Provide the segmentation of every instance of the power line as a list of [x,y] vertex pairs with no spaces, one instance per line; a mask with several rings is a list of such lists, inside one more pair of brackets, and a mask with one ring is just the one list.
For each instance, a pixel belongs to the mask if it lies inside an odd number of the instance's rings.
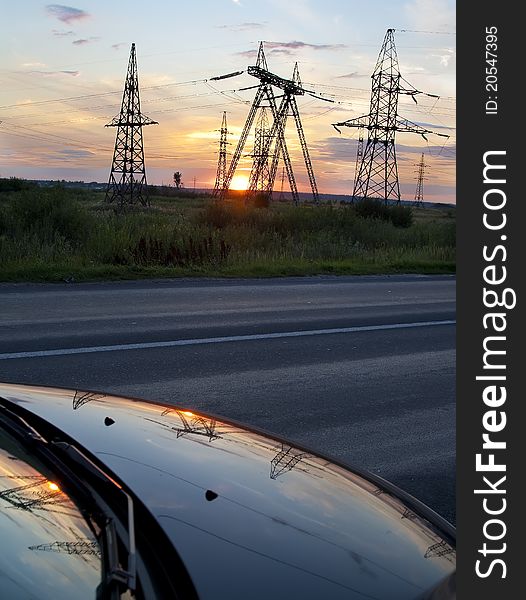
[[[113,91],[104,92],[93,94],[88,94],[76,96],[59,98],[40,101],[21,104],[17,103],[17,104],[6,105],[0,106],[0,109],[15,108],[23,108],[29,106],[36,106],[60,102],[65,102],[81,100],[92,98],[110,96],[108,95],[122,94],[122,90],[115,90]],[[191,80],[183,82],[177,82],[146,87],[142,87],[142,91],[147,90],[159,89],[168,87],[181,86],[206,82],[206,79],[200,79],[198,80]]]

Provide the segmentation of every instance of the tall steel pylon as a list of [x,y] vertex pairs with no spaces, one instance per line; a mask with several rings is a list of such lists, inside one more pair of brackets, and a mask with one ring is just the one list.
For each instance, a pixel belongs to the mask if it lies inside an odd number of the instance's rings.
[[424,187],[423,182],[425,178],[424,175],[426,166],[424,159],[424,153],[422,153],[420,162],[414,165],[418,167],[417,173],[418,173],[417,180],[417,185],[415,195],[415,206],[424,207]]
[[56,541],[46,544],[33,545],[28,547],[28,549],[33,550],[61,553],[65,553],[71,555],[91,555],[100,556],[101,552],[100,547],[97,541],[88,539],[86,540],[78,540],[74,542],[62,541]]
[[218,164],[215,183],[213,193],[214,197],[220,195],[225,183],[227,172],[226,162],[227,154],[227,146],[229,143],[227,139],[229,133],[227,126],[227,113],[225,110],[223,113],[221,128],[220,127],[219,155]]
[[251,193],[264,193],[270,188],[270,168],[269,159],[270,145],[269,141],[270,133],[269,121],[267,113],[267,108],[263,106],[260,109],[259,115],[255,127],[254,140],[253,163],[249,180],[249,184],[248,188]]
[[280,190],[279,200],[284,200],[285,196],[284,195],[284,189],[285,171],[285,167],[282,167],[281,179],[281,183]]
[[149,206],[144,158],[142,127],[146,125],[159,124],[141,113],[135,44],[132,43],[127,73],[124,88],[120,114],[104,127],[117,127],[116,139],[111,170],[105,198],[108,203],[117,202],[121,211],[127,205],[132,205],[138,202],[145,206]]
[[[248,73],[260,81],[244,127],[228,170],[226,179],[221,194],[222,199],[226,196],[234,174],[256,116],[258,110],[264,106],[270,108],[273,120],[269,135],[265,137],[264,144],[259,155],[260,159],[254,161],[248,195],[256,192],[255,183],[261,180],[261,171],[266,170],[269,160],[271,164],[267,186],[264,192],[271,198],[274,185],[278,163],[281,155],[283,159],[289,182],[293,200],[297,204],[300,200],[285,137],[285,129],[287,117],[293,114],[315,203],[319,199],[317,187],[295,96],[304,95],[305,91],[302,87],[297,64],[294,69],[293,77],[290,81],[269,72],[262,41],[259,48],[255,66],[248,66]],[[279,107],[272,87],[280,89],[283,93]]]
[[[404,80],[400,73],[394,38],[395,29],[388,29],[372,75],[372,88],[369,114],[332,125],[337,129],[341,126],[354,127],[365,127],[368,131],[368,138],[355,182],[353,193],[353,199],[363,199],[367,198],[382,199],[386,204],[390,201],[400,202],[400,191],[395,146],[395,133],[400,132],[421,134],[425,139],[425,134],[430,133],[444,137],[450,137],[424,128],[398,115],[398,100],[400,95],[410,95],[416,103],[416,96],[423,93]],[[424,94],[431,97],[438,97],[431,94]]]
[[275,456],[271,461],[270,478],[275,479],[286,472],[293,470],[296,465],[309,455],[292,447],[282,443],[280,448],[277,452]]
[[[355,174],[353,190],[355,189],[357,184],[359,171],[363,159],[364,137],[364,127],[363,125],[358,128],[358,140],[356,157]],[[354,194],[351,199],[351,202],[354,202]]]

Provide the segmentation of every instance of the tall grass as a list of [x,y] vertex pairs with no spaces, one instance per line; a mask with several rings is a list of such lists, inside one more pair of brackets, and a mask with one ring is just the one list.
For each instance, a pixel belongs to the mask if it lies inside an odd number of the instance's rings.
[[138,209],[123,215],[116,214],[89,193],[57,188],[46,189],[34,188],[0,192],[0,279],[60,279],[72,275],[78,278],[196,275],[280,275],[284,274],[410,272],[450,272],[454,270],[455,254],[455,223],[452,219],[439,221],[425,220],[408,225],[408,212],[402,218],[399,211],[377,214],[374,207],[366,214],[355,207],[323,207],[278,205],[267,208],[245,207],[241,203],[219,204],[200,198],[198,202],[164,198],[154,210]]

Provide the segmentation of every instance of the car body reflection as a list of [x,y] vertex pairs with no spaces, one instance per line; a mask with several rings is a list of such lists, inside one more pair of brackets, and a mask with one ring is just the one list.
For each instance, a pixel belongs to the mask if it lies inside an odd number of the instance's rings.
[[[2,385],[0,396],[54,424],[104,464],[146,506],[180,553],[201,598],[253,598],[286,597],[407,600],[420,597],[450,575],[455,569],[454,533],[439,517],[379,479],[351,470],[326,458],[239,425],[196,412],[138,400],[109,396],[94,398],[80,410],[71,411],[75,391]],[[112,427],[105,426],[105,419],[111,419]]]
[[[0,595],[4,598],[32,598],[75,599],[93,598],[101,577],[100,548],[82,514],[72,500],[50,476],[49,471],[32,456],[12,437],[0,429],[0,528],[3,552],[0,553]],[[56,539],[67,545],[90,544],[90,553],[59,553]],[[54,543],[54,552],[35,552],[47,548],[52,548]]]

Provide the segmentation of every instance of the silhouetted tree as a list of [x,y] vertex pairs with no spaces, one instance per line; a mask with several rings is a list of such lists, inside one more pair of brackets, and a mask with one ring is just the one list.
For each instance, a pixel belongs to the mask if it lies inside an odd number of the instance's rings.
[[176,171],[175,173],[174,171],[173,178],[174,184],[177,189],[179,189],[183,186],[182,179],[182,173],[178,171]]

